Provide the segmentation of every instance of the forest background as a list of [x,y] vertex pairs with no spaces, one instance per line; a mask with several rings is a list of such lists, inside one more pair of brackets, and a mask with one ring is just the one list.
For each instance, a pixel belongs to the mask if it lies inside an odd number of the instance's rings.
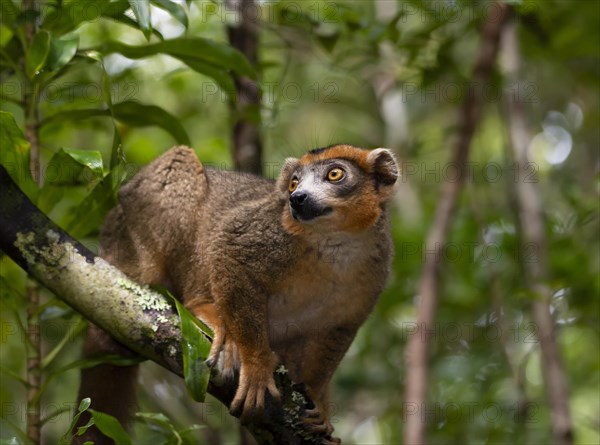
[[[206,166],[254,170],[275,178],[286,156],[299,156],[308,149],[339,143],[394,149],[402,174],[391,207],[395,257],[388,287],[336,373],[332,389],[333,423],[344,443],[375,444],[401,443],[413,418],[424,427],[428,444],[600,443],[599,137],[600,3],[593,1],[257,1],[26,1],[2,0],[0,31],[0,162],[39,208],[89,248],[98,253],[98,231],[105,214],[115,202],[118,185],[174,144],[190,144]],[[79,357],[85,324],[79,315],[42,287],[38,287],[5,255],[0,258],[0,442],[30,444],[32,407],[37,406],[44,443],[57,443],[68,428],[76,402]],[[134,425],[133,443],[241,443],[237,421],[214,398],[201,405],[188,398],[182,380],[149,362],[140,375],[140,412],[144,413]],[[407,351],[425,351],[427,370],[426,398],[416,402],[410,393],[411,366]],[[251,22],[257,45],[245,48],[232,38],[231,29]],[[449,195],[454,201],[439,243],[432,245],[431,229],[438,226]],[[37,385],[32,394],[28,360],[39,352]],[[546,332],[553,334],[558,360],[541,346]],[[491,60],[484,59],[495,23],[499,39]],[[239,125],[258,130],[248,144],[240,142]],[[525,219],[532,191],[539,219]],[[559,370],[558,386],[547,374],[550,368]],[[551,330],[543,322],[545,313],[551,317]],[[427,276],[435,280],[435,287],[427,289]],[[542,230],[528,230],[538,221]]]

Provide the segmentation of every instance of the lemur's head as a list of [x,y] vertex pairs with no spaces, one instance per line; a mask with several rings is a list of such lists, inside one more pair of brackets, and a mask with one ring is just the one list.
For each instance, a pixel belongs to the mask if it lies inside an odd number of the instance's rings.
[[279,189],[286,202],[283,217],[284,228],[293,233],[302,233],[309,227],[314,230],[359,232],[371,227],[379,219],[384,204],[390,197],[399,174],[397,164],[390,150],[379,148],[371,151],[347,145],[334,145],[329,147],[312,150],[299,159],[292,158],[286,159],[277,183]]

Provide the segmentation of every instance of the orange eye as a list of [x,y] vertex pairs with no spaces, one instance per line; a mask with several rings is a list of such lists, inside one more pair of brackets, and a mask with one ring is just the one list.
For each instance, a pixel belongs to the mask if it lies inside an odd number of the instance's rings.
[[290,193],[295,191],[298,186],[299,182],[300,181],[296,178],[292,178],[292,179],[289,184],[289,191]]
[[340,168],[335,167],[337,168],[333,168],[328,172],[327,177],[327,179],[332,182],[336,182],[341,180],[344,176],[344,171]]

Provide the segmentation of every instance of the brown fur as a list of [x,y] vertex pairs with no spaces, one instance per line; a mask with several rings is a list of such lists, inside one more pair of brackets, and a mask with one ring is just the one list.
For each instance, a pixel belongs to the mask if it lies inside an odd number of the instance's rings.
[[[389,271],[392,252],[386,208],[398,171],[390,151],[382,149],[368,151],[341,144],[286,162],[277,182],[245,174],[204,169],[192,150],[182,147],[173,148],[146,167],[121,190],[119,206],[108,215],[102,232],[101,245],[106,259],[140,282],[165,285],[197,316],[209,324],[216,332],[209,360],[213,365],[223,352],[223,373],[230,377],[239,368],[240,382],[231,408],[248,417],[262,408],[266,392],[278,396],[272,373],[278,362],[287,365],[292,380],[304,383],[316,406],[305,421],[315,430],[332,432],[328,417],[328,388],[332,375],[360,326],[365,321],[383,287]],[[344,161],[348,175],[344,197],[337,186],[323,181],[323,201],[334,210],[308,223],[294,219],[290,214],[288,185],[292,175],[309,174],[311,166]],[[98,375],[91,377],[84,373],[79,397],[92,396],[92,408],[116,414],[124,422],[128,415],[104,402],[105,385]],[[87,342],[98,345],[92,350],[119,352],[120,346],[91,330]],[[321,170],[315,170],[316,187],[320,187]],[[117,394],[112,396],[114,405],[120,404]]]

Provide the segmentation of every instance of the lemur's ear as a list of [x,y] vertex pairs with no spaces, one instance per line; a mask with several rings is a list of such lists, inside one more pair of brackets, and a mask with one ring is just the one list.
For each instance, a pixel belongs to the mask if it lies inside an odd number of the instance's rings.
[[384,148],[378,148],[373,150],[368,154],[367,161],[373,173],[379,187],[390,188],[395,184],[399,176],[399,169],[397,163],[391,150]]
[[294,158],[286,158],[277,181],[277,189],[283,193],[287,193],[291,176],[294,171],[298,166],[298,159]]

